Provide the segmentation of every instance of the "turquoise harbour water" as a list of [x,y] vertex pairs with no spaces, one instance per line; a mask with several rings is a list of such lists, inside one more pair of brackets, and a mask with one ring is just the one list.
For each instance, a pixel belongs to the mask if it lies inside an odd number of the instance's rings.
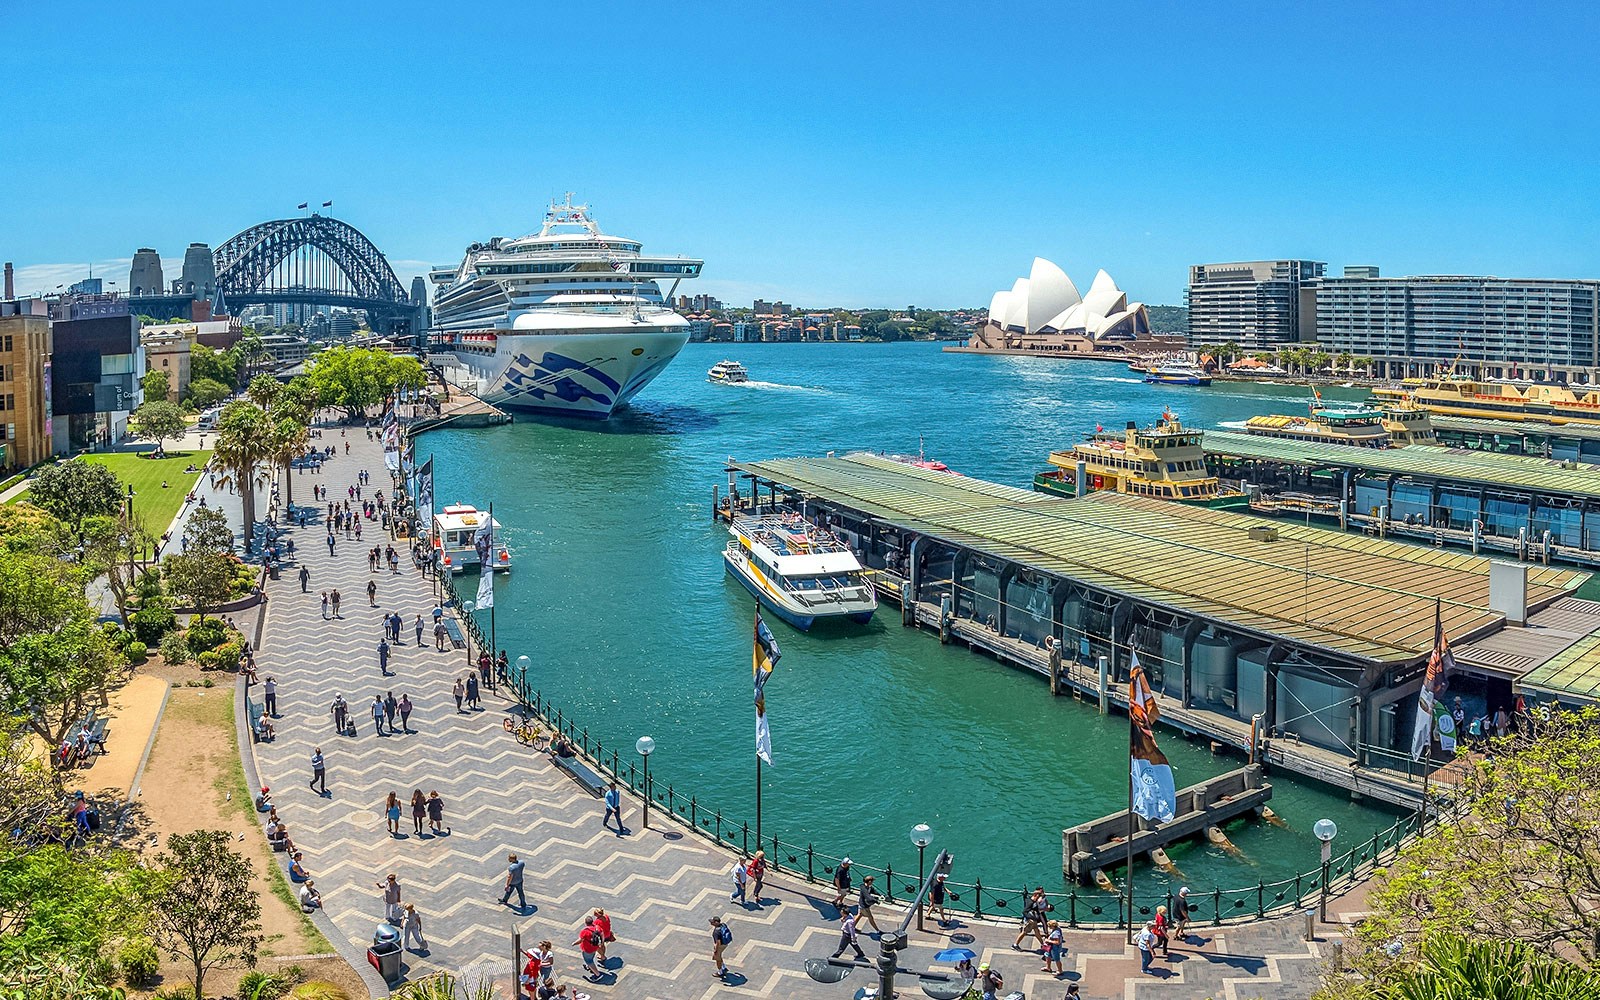
[[[525,422],[486,430],[441,430],[419,439],[419,457],[435,455],[437,502],[493,503],[515,557],[515,570],[496,580],[496,643],[513,658],[530,655],[539,692],[606,745],[631,749],[640,734],[654,736],[653,779],[737,825],[754,819],[754,735],[750,668],[753,601],[722,569],[726,531],[709,516],[713,487],[725,483],[724,461],[867,450],[925,454],[969,475],[1026,488],[1049,454],[1096,428],[1153,420],[1167,404],[1191,425],[1212,426],[1265,412],[1300,412],[1310,390],[1288,386],[1220,385],[1202,389],[1146,386],[1119,364],[946,354],[933,344],[690,345],[629,411],[604,425]],[[1069,697],[1051,699],[1042,679],[902,626],[887,605],[867,628],[802,634],[772,620],[783,655],[766,692],[775,757],[763,780],[764,834],[870,865],[914,871],[918,860],[907,831],[925,821],[957,861],[952,879],[997,887],[1039,884],[1061,890],[1061,829],[1124,808],[1127,794],[1127,721]],[[1284,826],[1241,820],[1227,826],[1239,856],[1193,841],[1169,851],[1188,885],[1203,889],[1251,886],[1312,869],[1319,854],[1310,826],[1322,816],[1337,820],[1343,849],[1394,823],[1395,815],[1278,773],[1272,803]],[[1181,787],[1241,765],[1169,731],[1160,736]],[[746,364],[753,381],[744,387],[710,384],[705,370],[726,356]],[[1141,885],[1167,884],[1162,873],[1140,869]]]

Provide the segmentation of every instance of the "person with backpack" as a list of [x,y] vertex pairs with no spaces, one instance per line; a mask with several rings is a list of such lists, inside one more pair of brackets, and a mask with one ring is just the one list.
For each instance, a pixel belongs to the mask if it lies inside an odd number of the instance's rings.
[[724,960],[725,948],[732,943],[733,937],[730,929],[720,916],[712,916],[709,921],[711,928],[712,950],[711,958],[714,964],[713,977],[721,979],[725,979],[729,971]]
[[585,919],[585,923],[573,945],[579,948],[583,966],[585,971],[584,978],[593,983],[602,977],[597,964],[597,955],[601,946],[600,933],[595,926],[595,918],[590,916]]
[[979,973],[977,984],[982,1000],[998,1000],[999,991],[1004,988],[1004,979],[998,970],[992,969],[988,962],[979,966]]

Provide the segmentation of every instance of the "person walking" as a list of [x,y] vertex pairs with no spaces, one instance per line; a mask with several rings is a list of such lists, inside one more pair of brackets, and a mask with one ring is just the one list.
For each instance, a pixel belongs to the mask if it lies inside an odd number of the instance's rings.
[[517,894],[519,901],[519,909],[526,909],[526,898],[524,892],[524,883],[525,863],[519,860],[517,854],[513,853],[508,855],[508,865],[504,892],[500,901],[501,905],[505,905],[513,891]]
[[1188,926],[1191,918],[1191,909],[1189,901],[1189,887],[1183,886],[1180,890],[1174,902],[1174,923],[1173,934],[1181,939],[1186,939]]
[[415,789],[410,801],[411,813],[413,821],[414,833],[420,837],[423,832],[423,824],[426,817],[426,799],[420,789]]
[[277,685],[274,677],[268,675],[263,682],[263,693],[265,701],[265,710],[268,716],[277,718]]
[[385,916],[388,922],[397,926],[401,924],[403,919],[403,912],[401,908],[401,886],[395,873],[389,873],[385,881],[377,883],[377,887],[384,890]]
[[1064,948],[1064,936],[1058,920],[1050,920],[1045,938],[1044,963],[1041,971],[1048,973],[1054,968],[1054,973],[1058,976],[1064,974],[1063,958]]
[[326,542],[330,557],[334,556],[336,540],[336,535],[331,529],[326,537]]
[[466,700],[468,705],[474,709],[477,709],[479,702],[479,688],[476,674],[470,673],[466,675]]
[[605,809],[602,825],[608,829],[611,817],[615,817],[617,824],[617,835],[620,836],[626,833],[621,814],[621,799],[617,781],[612,780],[603,797]]
[[340,618],[340,611],[341,595],[339,589],[333,589],[330,594],[332,609],[332,615],[335,619]]
[[764,879],[767,869],[764,850],[757,850],[751,859],[748,866],[748,873],[752,886],[754,897],[754,902],[759,906],[761,902],[761,896],[764,886]]
[[732,866],[731,873],[733,888],[729,900],[737,902],[743,907],[747,903],[746,892],[748,876],[744,863],[736,859]]
[[375,581],[369,579],[366,589],[369,600],[369,606],[373,607],[377,606],[376,598],[377,588]]
[[407,693],[402,693],[397,705],[398,710],[402,723],[402,732],[409,734],[409,717],[413,709],[413,705]]
[[593,912],[594,925],[598,936],[598,959],[602,967],[605,967],[607,960],[607,945],[616,941],[610,917],[603,908],[596,908]]
[[437,651],[445,651],[445,645],[446,629],[441,621],[436,620],[433,628]]
[[309,586],[310,572],[307,566],[302,565],[298,574],[303,594],[309,592]]
[[733,937],[730,929],[721,916],[714,916],[708,919],[711,926],[713,978],[725,979],[729,971],[724,960],[725,948],[732,943]]
[[388,826],[388,832],[393,836],[399,836],[399,822],[401,814],[401,807],[397,794],[391,790],[386,800],[384,811]]
[[336,694],[331,707],[331,712],[335,725],[337,734],[343,735],[348,727],[348,703],[343,699],[342,694]]
[[875,889],[875,876],[869,874],[863,877],[862,884],[858,894],[858,912],[857,921],[864,919],[871,924],[874,931],[881,934],[881,929],[876,923],[872,908],[882,898]]
[[861,961],[866,961],[866,956],[860,947],[857,938],[857,926],[854,914],[847,907],[841,910],[840,923],[840,929],[841,935],[839,945],[832,957],[837,958],[848,949],[853,949],[856,958]]
[[415,622],[415,644],[419,649],[423,640],[424,628],[424,622],[422,617],[419,612],[416,617]]
[[848,857],[844,857],[841,861],[834,872],[833,883],[836,892],[831,904],[835,909],[842,911],[847,895],[851,892],[852,886],[851,866],[853,861]]
[[1023,939],[1031,933],[1037,939],[1041,951],[1045,946],[1044,940],[1048,909],[1043,886],[1038,886],[1025,902],[1021,928],[1013,945],[1013,949],[1020,949]]
[[393,722],[398,709],[398,703],[391,690],[386,693],[384,701],[384,712],[390,736],[394,734]]
[[384,705],[381,696],[375,695],[373,701],[369,707],[369,710],[375,725],[377,736],[383,736]]
[[375,545],[368,553],[369,573],[375,573],[377,568],[378,553],[378,549]]
[[461,678],[458,677],[455,681],[453,688],[453,692],[457,707],[458,714],[463,714],[463,701],[465,694],[465,686]]
[[381,637],[377,646],[377,650],[380,667],[380,672],[382,676],[388,676],[389,672],[387,668],[387,664],[389,659],[390,647],[386,637]]
[[999,992],[1004,986],[1004,981],[999,971],[992,968],[989,963],[982,963],[979,968],[979,974],[977,984],[982,1000],[998,1000]]
[[325,768],[325,760],[320,747],[316,747],[311,757],[312,777],[308,786],[315,790],[319,790],[321,795],[325,797],[329,794],[326,787]]
[[444,803],[438,792],[435,790],[430,792],[427,801],[427,812],[432,833],[439,835],[443,833],[443,817]]
[[600,946],[593,916],[588,916],[573,945],[579,948],[584,970],[584,978],[592,983],[602,978],[597,965],[597,957]]
[[415,909],[413,904],[407,903],[404,907],[402,923],[404,945],[409,948],[414,937],[416,944],[411,950],[419,954],[424,953],[428,950],[422,929],[423,925],[422,917]]
[[928,911],[929,915],[937,913],[937,926],[944,927],[948,921],[945,906],[947,893],[946,876],[941,873],[935,876],[934,882],[930,889],[930,902]]
[[1135,944],[1139,951],[1141,967],[1141,973],[1152,974],[1151,964],[1153,960],[1156,941],[1153,922],[1147,922],[1144,927],[1135,938]]
[[321,603],[322,619],[327,620],[329,616],[329,595],[327,591],[323,591],[321,597]]

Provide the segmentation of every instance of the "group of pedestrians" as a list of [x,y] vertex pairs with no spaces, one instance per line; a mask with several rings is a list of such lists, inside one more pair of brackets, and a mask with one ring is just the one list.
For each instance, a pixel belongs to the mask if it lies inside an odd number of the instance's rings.
[[1170,941],[1173,937],[1186,938],[1192,914],[1189,898],[1189,890],[1187,886],[1181,888],[1173,903],[1173,911],[1170,917],[1166,905],[1157,906],[1154,920],[1146,922],[1144,926],[1135,936],[1134,942],[1140,953],[1141,973],[1154,974],[1152,963],[1155,958],[1155,952],[1159,949],[1163,959],[1168,958]]
[[[428,832],[435,836],[449,835],[444,825],[444,801],[437,791],[430,791],[425,797],[420,788],[413,791],[409,804],[411,817],[413,821],[413,833],[419,837],[424,836],[424,821],[428,824]],[[399,795],[391,790],[387,797],[384,808],[390,836],[397,838],[401,836],[399,825],[403,811]]]
[[403,889],[396,873],[390,872],[383,881],[375,882],[375,887],[383,891],[384,916],[387,922],[402,929],[404,947],[420,954],[427,954],[428,948],[423,932],[423,918],[412,903],[403,902]]

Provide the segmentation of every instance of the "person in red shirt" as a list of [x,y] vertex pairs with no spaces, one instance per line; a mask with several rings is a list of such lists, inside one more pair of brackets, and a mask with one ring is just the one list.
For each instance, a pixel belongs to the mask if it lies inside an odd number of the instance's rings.
[[598,960],[603,966],[607,959],[607,943],[617,940],[612,931],[611,919],[602,908],[596,908],[593,915],[594,927],[598,933]]
[[764,850],[757,850],[747,865],[747,874],[752,888],[754,900],[759,907],[767,866]]
[[601,977],[596,963],[597,953],[603,941],[603,936],[595,927],[595,918],[591,916],[586,918],[584,927],[573,944],[579,948],[585,972],[585,979],[591,982],[598,981]]

